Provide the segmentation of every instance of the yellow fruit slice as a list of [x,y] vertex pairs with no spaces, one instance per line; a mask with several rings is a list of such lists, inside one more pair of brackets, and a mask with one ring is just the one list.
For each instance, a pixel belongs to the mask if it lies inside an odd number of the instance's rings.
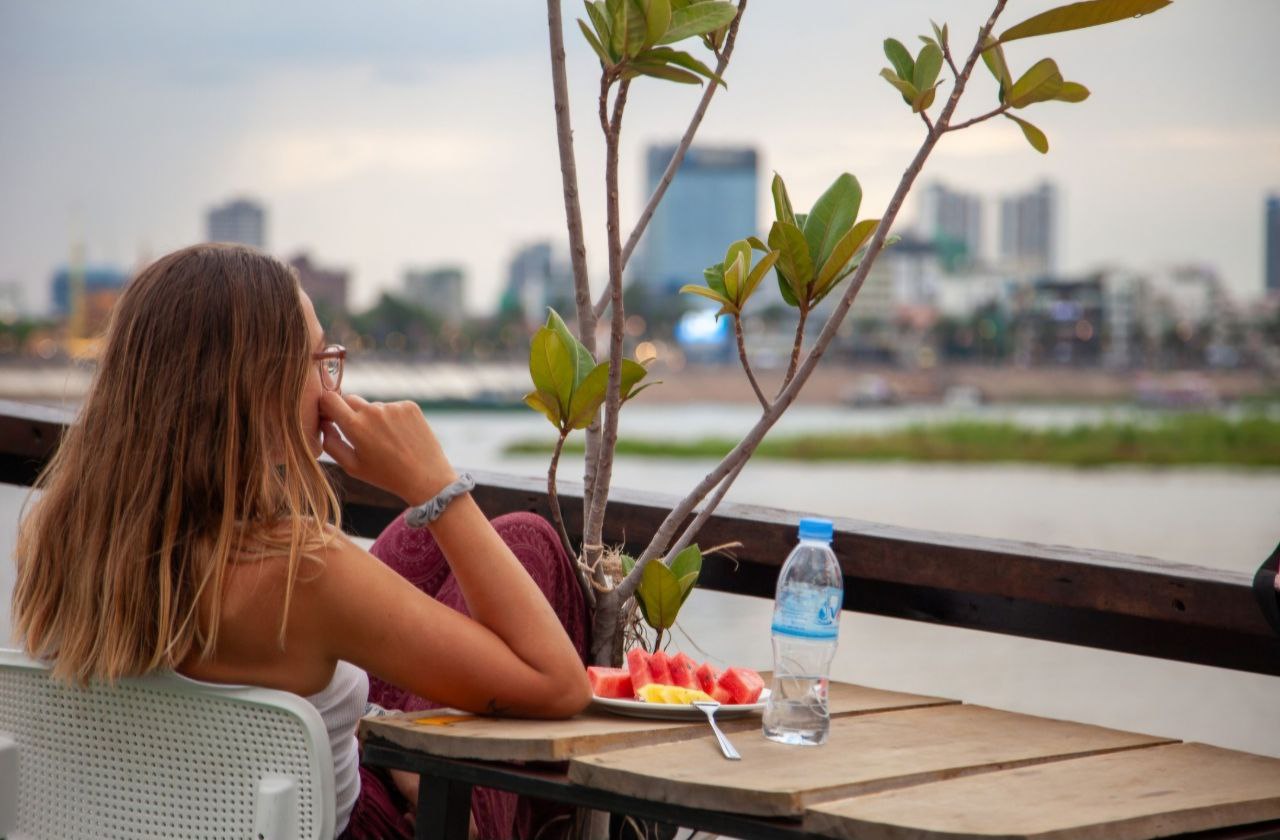
[[710,696],[701,690],[657,684],[650,684],[642,687],[637,694],[640,700],[651,703],[670,704],[678,705],[689,704],[696,700],[712,700]]

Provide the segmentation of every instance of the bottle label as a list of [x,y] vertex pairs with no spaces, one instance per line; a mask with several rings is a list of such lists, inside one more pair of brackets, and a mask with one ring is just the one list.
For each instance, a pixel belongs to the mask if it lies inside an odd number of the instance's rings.
[[837,587],[820,587],[805,586],[789,588],[779,594],[776,601],[772,627],[773,632],[794,636],[819,639],[833,639],[838,636],[839,620],[843,599],[843,591]]

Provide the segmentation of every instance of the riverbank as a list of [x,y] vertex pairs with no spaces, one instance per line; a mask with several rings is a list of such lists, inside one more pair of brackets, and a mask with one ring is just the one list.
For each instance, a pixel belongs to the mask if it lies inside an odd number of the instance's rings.
[[[1095,368],[1082,368],[949,365],[917,370],[830,359],[816,369],[796,401],[803,405],[935,404],[947,402],[998,404],[1033,404],[1056,403],[1101,404],[1166,401],[1204,405],[1280,398],[1280,379],[1255,370],[1161,371],[1113,371]],[[527,363],[512,361],[473,363],[431,361],[352,355],[348,361],[343,388],[371,399],[412,399],[431,407],[506,408],[525,410],[520,400],[531,387]],[[737,365],[690,365],[676,369],[656,363],[649,378],[663,383],[646,391],[641,401],[650,405],[683,405],[691,402],[754,405],[757,399]],[[91,383],[93,368],[89,365],[23,362],[0,363],[0,398],[72,406],[79,404]],[[766,393],[773,394],[781,384],[783,370],[761,369],[755,372]]]
[[[1234,420],[1211,414],[1174,415],[1152,423],[1108,422],[1097,425],[1080,424],[1067,428],[1034,429],[1003,422],[963,420],[911,426],[872,433],[853,432],[796,434],[764,439],[754,456],[758,458],[800,461],[900,461],[927,463],[1031,463],[1073,467],[1093,467],[1106,465],[1280,467],[1280,420],[1258,414]],[[628,456],[718,460],[737,444],[736,438],[711,436],[691,440],[624,438],[619,440],[616,453]],[[506,454],[543,454],[552,451],[546,440],[524,439],[508,445]],[[566,452],[581,453],[581,440],[568,443]]]

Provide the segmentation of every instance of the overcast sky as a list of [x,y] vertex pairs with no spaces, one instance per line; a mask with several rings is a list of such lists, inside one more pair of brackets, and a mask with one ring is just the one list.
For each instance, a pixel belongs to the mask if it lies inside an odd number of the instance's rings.
[[[494,302],[511,252],[524,241],[564,234],[551,100],[544,5],[536,0],[472,0],[467,3],[231,0],[201,4],[161,0],[0,0],[0,282],[21,282],[30,307],[44,308],[51,271],[65,260],[75,231],[83,235],[91,261],[129,266],[201,238],[206,208],[238,194],[259,197],[269,208],[269,249],[285,257],[305,247],[321,262],[352,269],[358,306],[396,284],[405,266],[457,262],[470,270],[469,306],[480,311]],[[1279,1],[1273,0],[1180,0],[1157,14],[1103,28],[1012,43],[1007,53],[1016,72],[1047,55],[1094,93],[1083,105],[1046,103],[1026,112],[1051,138],[1048,157],[1031,151],[1012,122],[996,121],[944,139],[925,176],[988,195],[987,229],[996,227],[994,198],[1048,178],[1062,189],[1061,268],[1076,272],[1107,263],[1147,267],[1190,261],[1214,265],[1241,298],[1261,291],[1263,197],[1280,189]],[[784,173],[796,204],[807,206],[838,173],[850,170],[865,186],[864,215],[878,215],[920,140],[923,127],[878,74],[886,35],[914,44],[930,18],[949,21],[957,50],[989,11],[990,0],[751,0],[728,77],[730,88],[717,94],[699,137],[709,142],[753,143],[762,151],[761,209],[771,169]],[[622,196],[625,229],[641,208],[642,146],[680,135],[699,90],[642,79],[634,85],[624,126]],[[582,6],[566,3],[570,72],[591,265],[603,266],[602,150],[594,111],[598,67],[573,23]],[[984,72],[961,110],[971,115],[991,108],[995,92]],[[1014,0],[1004,18],[1010,24],[1054,4]]]

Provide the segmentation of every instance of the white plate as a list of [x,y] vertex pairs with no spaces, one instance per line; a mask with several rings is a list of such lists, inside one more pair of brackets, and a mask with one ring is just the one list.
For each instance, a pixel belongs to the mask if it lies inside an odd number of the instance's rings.
[[[638,700],[595,697],[592,701],[596,707],[616,714],[633,717],[664,720],[705,720],[705,713],[690,704],[672,704],[650,703]],[[771,691],[767,688],[762,691],[758,702],[751,704],[729,705],[721,705],[716,714],[717,719],[739,717],[763,711]]]

